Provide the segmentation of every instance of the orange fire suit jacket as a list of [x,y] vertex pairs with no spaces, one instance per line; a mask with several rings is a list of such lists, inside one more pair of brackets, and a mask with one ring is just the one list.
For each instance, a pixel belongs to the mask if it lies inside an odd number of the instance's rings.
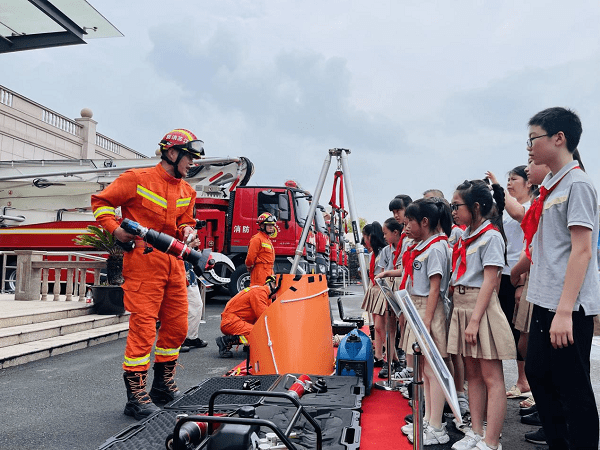
[[260,231],[252,237],[249,242],[248,251],[245,263],[251,275],[250,286],[258,285],[260,286],[264,285],[267,277],[274,274],[273,269],[275,258],[275,253],[273,244],[269,237],[266,233]]
[[246,288],[230,299],[221,315],[221,330],[223,334],[228,335],[248,336],[252,330],[253,326],[261,315],[272,303],[269,297],[271,292],[270,286],[253,286]]
[[[183,261],[157,250],[144,254],[145,242],[137,239],[134,251],[125,253],[123,273],[124,306],[131,314],[123,367],[127,371],[148,370],[150,363],[150,355],[156,335],[156,321],[160,319],[161,325],[155,351],[155,361],[160,362],[172,361],[178,358],[179,348],[187,335],[187,299],[186,276]],[[169,176],[160,163],[154,167],[129,170],[123,173],[103,191],[92,196],[92,208],[96,219],[106,230],[113,232],[119,226],[114,209],[120,206],[122,217],[133,220],[144,226],[183,240],[183,228],[187,226],[194,227],[193,208],[196,196],[195,191],[186,181]]]

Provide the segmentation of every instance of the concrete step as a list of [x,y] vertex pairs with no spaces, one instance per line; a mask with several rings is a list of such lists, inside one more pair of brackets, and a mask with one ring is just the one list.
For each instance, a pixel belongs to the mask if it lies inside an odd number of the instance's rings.
[[7,310],[1,313],[0,322],[0,328],[4,328],[37,323],[63,319],[88,315],[93,313],[92,305],[81,302],[66,302],[62,301],[58,302],[44,301],[18,302],[5,302],[4,305],[11,305]]
[[120,316],[110,315],[106,315],[86,314],[81,316],[71,317],[47,321],[30,323],[26,325],[20,325],[0,328],[0,348],[6,347],[69,334],[121,323],[129,321],[129,314]]
[[[95,345],[124,337],[126,337],[129,329],[128,316],[121,317],[127,317],[127,321],[71,333],[0,348],[0,368],[6,368],[49,357],[72,351],[86,348]],[[118,316],[100,316],[105,318]]]

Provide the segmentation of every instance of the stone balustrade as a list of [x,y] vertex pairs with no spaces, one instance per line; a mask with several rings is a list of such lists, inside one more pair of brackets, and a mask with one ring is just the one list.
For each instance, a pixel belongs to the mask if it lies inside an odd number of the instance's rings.
[[[61,285],[65,284],[65,301],[85,301],[88,272],[93,271],[93,284],[100,284],[100,270],[106,268],[106,261],[102,258],[93,261],[69,260],[43,260],[50,253],[55,256],[60,255],[68,256],[74,254],[70,252],[46,252],[27,250],[14,250],[17,257],[17,270],[15,294],[15,300],[23,300],[27,301],[36,300],[49,300],[48,295],[52,295],[52,301],[58,301],[61,294]],[[60,282],[53,282],[53,291],[49,292],[49,276],[52,271],[55,280],[60,280]],[[62,275],[66,270],[66,277]]]

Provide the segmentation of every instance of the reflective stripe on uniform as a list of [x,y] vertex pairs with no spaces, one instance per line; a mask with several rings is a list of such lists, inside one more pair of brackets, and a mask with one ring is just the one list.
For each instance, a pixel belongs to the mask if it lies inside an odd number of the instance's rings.
[[247,345],[248,345],[248,341],[246,337],[244,336],[239,336],[239,339],[242,344]]
[[262,244],[261,242],[261,246],[267,248],[272,249],[272,246],[270,244],[266,243],[263,242]]
[[141,196],[166,209],[167,207],[167,200],[164,198],[156,194],[140,185],[137,185],[137,194]]
[[144,356],[139,358],[128,358],[126,355],[124,358],[124,365],[133,367],[136,366],[142,366],[150,363],[150,354],[148,354]]
[[178,199],[176,203],[176,207],[184,207],[189,205],[191,201],[191,197],[187,198]]
[[179,354],[180,347],[176,348],[164,348],[156,347],[155,350],[155,355],[168,356],[175,356]]
[[95,219],[102,215],[106,214],[115,215],[115,208],[113,207],[108,206],[104,206],[96,209],[93,214],[94,214]]

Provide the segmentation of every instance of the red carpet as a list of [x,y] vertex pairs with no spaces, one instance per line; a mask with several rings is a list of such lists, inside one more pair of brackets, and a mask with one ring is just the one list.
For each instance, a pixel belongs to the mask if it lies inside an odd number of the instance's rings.
[[[392,448],[398,450],[412,450],[413,446],[403,434],[400,429],[405,423],[404,418],[411,410],[406,399],[399,392],[381,390],[373,387],[369,396],[365,397],[362,402],[361,427],[362,428],[360,446],[360,450],[379,450]],[[378,381],[377,374],[380,368],[374,370],[374,381]]]

